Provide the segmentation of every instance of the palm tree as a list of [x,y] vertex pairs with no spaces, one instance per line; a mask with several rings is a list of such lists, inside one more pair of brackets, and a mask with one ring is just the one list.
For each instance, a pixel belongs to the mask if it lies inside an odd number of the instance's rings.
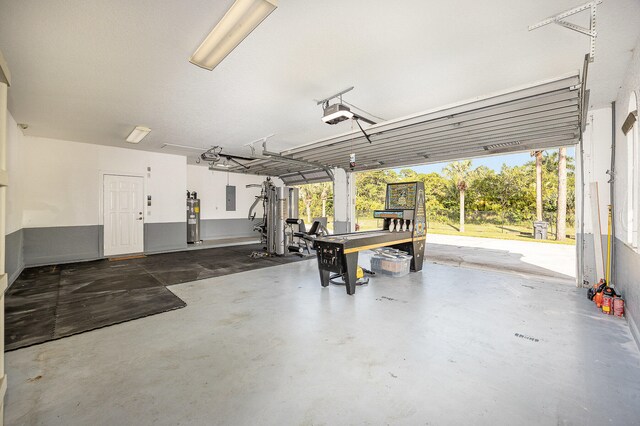
[[542,192],[542,171],[543,151],[535,151],[530,154],[536,158],[536,221],[543,221],[543,215]]
[[300,185],[299,198],[303,201],[305,208],[307,219],[307,223],[311,223],[311,205],[313,201],[313,191],[311,185]]
[[322,209],[322,217],[326,217],[326,203],[328,198],[329,188],[329,184],[325,182],[326,183],[321,183],[321,187],[322,189],[321,193]]
[[556,240],[565,240],[566,236],[566,220],[567,198],[567,178],[566,165],[567,161],[566,154],[566,147],[559,148],[558,163],[558,183],[557,206]]
[[472,179],[471,170],[471,160],[465,160],[460,162],[453,162],[448,164],[443,170],[444,174],[450,179],[459,192],[460,202],[460,225],[459,232],[464,232],[465,230],[464,224],[465,220],[465,194],[470,184],[470,180]]

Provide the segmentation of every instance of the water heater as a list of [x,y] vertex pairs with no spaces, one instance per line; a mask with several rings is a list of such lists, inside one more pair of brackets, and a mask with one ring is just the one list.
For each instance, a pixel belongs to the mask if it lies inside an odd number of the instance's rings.
[[186,205],[187,219],[187,243],[201,243],[200,234],[200,199],[197,198],[197,194],[195,191],[191,192],[187,191],[187,201]]

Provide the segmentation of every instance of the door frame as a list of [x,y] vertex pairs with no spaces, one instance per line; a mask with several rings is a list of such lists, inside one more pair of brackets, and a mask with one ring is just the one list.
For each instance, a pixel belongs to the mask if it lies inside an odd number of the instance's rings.
[[142,227],[143,253],[145,249],[144,238],[145,240],[145,228],[147,212],[147,206],[145,201],[147,196],[147,183],[145,174],[117,171],[99,170],[99,217],[98,223],[101,228],[100,237],[101,238],[100,245],[101,258],[105,258],[105,238],[104,215],[104,182],[106,174],[107,175],[129,177],[135,177],[142,178],[143,186],[142,184],[143,200],[143,225]]

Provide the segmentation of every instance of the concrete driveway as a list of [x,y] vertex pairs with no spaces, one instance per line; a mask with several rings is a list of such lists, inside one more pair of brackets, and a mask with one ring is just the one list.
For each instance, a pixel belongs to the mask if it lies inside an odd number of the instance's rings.
[[576,249],[574,245],[569,245],[472,237],[430,234],[427,238],[427,243],[425,253],[425,260],[437,264],[459,266],[503,272],[518,274],[524,276],[538,276],[569,284],[575,284],[576,270]]

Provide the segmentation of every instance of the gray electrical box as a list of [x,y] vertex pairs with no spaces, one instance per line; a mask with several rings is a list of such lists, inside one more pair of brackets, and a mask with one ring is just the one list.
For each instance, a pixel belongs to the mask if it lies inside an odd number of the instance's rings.
[[235,211],[236,209],[236,186],[227,185],[226,188],[226,211]]

